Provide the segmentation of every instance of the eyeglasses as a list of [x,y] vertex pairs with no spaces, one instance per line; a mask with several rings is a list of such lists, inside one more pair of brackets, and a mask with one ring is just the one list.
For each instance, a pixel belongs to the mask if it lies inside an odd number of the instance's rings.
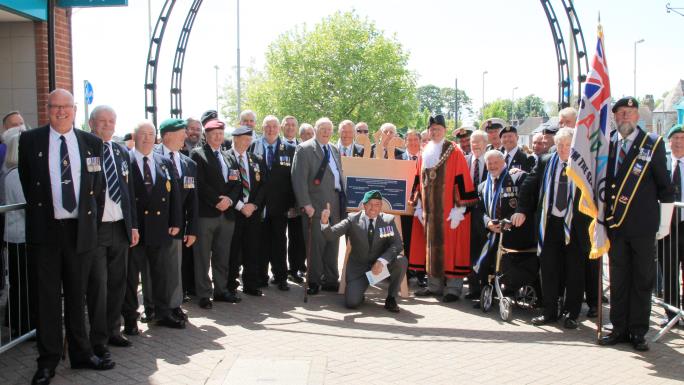
[[356,133],[362,134],[366,134],[369,133],[369,130],[356,130]]
[[56,110],[64,110],[73,108],[75,106],[72,104],[70,105],[48,105],[48,108]]

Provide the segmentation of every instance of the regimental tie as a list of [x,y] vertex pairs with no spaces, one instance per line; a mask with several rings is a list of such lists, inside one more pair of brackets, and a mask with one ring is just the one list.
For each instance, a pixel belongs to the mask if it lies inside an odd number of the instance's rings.
[[153,181],[150,167],[148,162],[149,158],[145,155],[143,158],[143,179],[146,190],[149,195],[152,191],[153,187]]
[[510,154],[507,154],[505,158],[505,162],[507,167],[508,167],[510,160]]
[[621,141],[619,154],[618,155],[618,159],[617,163],[616,174],[624,160],[625,160],[627,153],[627,139],[622,139]]
[[243,202],[247,201],[249,196],[250,186],[249,181],[247,176],[247,172],[243,158],[244,157],[238,154],[239,164],[239,170],[241,178],[242,189],[243,197]]
[[62,207],[69,212],[73,212],[76,208],[76,200],[70,164],[70,160],[65,137],[61,134],[60,138],[61,142],[60,147],[60,157],[62,196]]
[[566,169],[566,163],[563,161],[558,182],[556,197],[555,202],[555,207],[561,212],[567,209],[568,203],[568,195],[567,197],[568,189],[568,179]]
[[172,165],[172,170],[174,179],[178,180],[180,177],[179,171],[176,164],[175,156],[174,152],[171,152],[169,153]]
[[374,230],[373,219],[369,219],[368,234],[368,239],[369,249],[373,242],[374,232]]
[[476,191],[480,181],[479,162],[479,158],[475,158],[474,162],[473,183],[474,184]]
[[272,167],[272,165],[274,160],[274,156],[273,145],[268,145],[267,148],[267,156],[266,161],[267,159],[267,164],[269,171]]
[[120,203],[121,199],[121,195],[119,186],[119,182],[114,160],[112,153],[111,147],[111,143],[105,143],[104,148],[104,158],[105,174],[107,183],[107,187],[110,199],[116,203]]
[[[495,211],[495,219],[502,219],[502,199],[501,195],[499,195],[498,200],[498,202],[494,202],[495,206],[496,206]],[[494,178],[493,181],[493,188],[494,192],[492,193],[496,192],[498,184],[498,178]]]

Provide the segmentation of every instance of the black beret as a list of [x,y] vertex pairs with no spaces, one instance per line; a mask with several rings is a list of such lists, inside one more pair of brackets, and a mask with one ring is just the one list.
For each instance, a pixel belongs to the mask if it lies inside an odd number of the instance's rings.
[[132,134],[130,133],[128,133],[124,135],[123,140],[124,141],[132,140]]
[[505,127],[499,132],[499,136],[500,138],[506,133],[516,133],[517,135],[517,128],[514,126],[510,125]]
[[430,117],[429,122],[428,128],[430,128],[433,124],[437,124],[442,126],[442,127],[446,128],[446,122],[444,116],[440,114],[433,116]]
[[201,116],[200,121],[203,127],[207,121],[214,119],[218,119],[218,115],[217,111],[213,110],[206,110]]
[[637,99],[633,97],[629,96],[631,97],[624,97],[620,99],[614,104],[612,108],[612,112],[615,113],[619,107],[625,107],[623,106],[637,108],[638,110],[639,105]]

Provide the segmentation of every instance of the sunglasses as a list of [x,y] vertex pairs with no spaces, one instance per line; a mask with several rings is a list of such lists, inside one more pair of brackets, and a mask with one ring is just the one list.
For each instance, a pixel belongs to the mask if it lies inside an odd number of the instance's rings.
[[356,130],[356,133],[361,133],[366,134],[364,133],[369,133],[369,130]]

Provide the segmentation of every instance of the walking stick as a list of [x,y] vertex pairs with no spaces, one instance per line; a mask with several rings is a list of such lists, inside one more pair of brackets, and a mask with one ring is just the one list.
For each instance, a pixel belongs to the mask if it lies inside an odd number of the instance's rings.
[[308,217],[308,221],[307,232],[308,234],[306,248],[306,267],[307,267],[305,280],[304,291],[304,303],[308,303],[308,293],[310,274],[310,268],[311,250],[312,238],[311,240],[312,234],[312,218]]
[[599,263],[598,282],[598,298],[597,303],[598,311],[597,328],[596,333],[597,337],[597,341],[601,341],[600,340],[602,336],[603,314],[603,283],[602,285],[603,277],[603,256],[598,258]]

